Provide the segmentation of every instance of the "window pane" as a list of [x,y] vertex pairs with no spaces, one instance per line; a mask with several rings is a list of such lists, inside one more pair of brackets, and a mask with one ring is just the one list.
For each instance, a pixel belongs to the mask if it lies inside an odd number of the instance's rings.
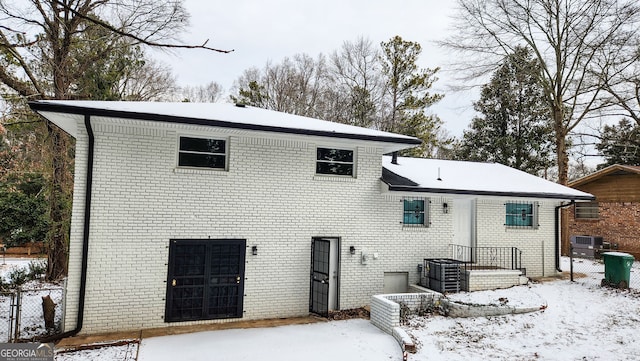
[[599,217],[598,202],[589,202],[587,203],[575,203],[575,215],[576,219],[598,219]]
[[332,149],[324,148],[317,148],[317,160],[322,160],[336,162],[348,162],[353,163],[353,151],[351,150]]
[[183,151],[206,152],[207,153],[225,153],[225,140],[209,139],[192,138],[186,137],[180,137],[180,150]]
[[506,207],[506,217],[505,224],[508,226],[533,226],[533,204],[517,203],[507,203],[505,209]]
[[404,218],[403,223],[406,224],[420,224],[420,225],[424,224],[424,213],[418,213],[418,214],[411,212],[407,212],[404,214]]
[[179,153],[179,166],[203,167],[214,168],[219,168],[224,169],[226,165],[225,162],[225,156],[223,155],[197,154],[187,153]]
[[404,210],[403,223],[406,224],[425,225],[425,200],[404,200]]
[[349,175],[349,176],[353,175],[353,164],[332,163],[326,162],[316,162],[316,173],[320,174],[343,175]]
[[404,200],[404,208],[405,212],[410,211],[420,211],[424,212],[424,200]]

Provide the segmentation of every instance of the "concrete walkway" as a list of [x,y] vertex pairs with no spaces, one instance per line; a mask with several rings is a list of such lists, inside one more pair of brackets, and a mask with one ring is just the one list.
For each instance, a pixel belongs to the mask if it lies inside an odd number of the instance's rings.
[[108,344],[117,343],[123,340],[135,340],[139,341],[146,338],[153,337],[172,335],[186,334],[198,332],[222,330],[235,329],[245,329],[274,327],[288,325],[293,325],[308,324],[328,321],[324,318],[309,316],[307,317],[273,319],[222,323],[199,325],[167,327],[132,331],[103,333],[70,337],[60,340],[56,345],[56,349],[62,349],[69,350],[86,348],[96,344]]

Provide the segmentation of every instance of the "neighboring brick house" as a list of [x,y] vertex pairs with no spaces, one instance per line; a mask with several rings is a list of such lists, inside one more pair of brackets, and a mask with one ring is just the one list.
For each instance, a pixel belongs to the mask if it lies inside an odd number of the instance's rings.
[[[224,104],[51,101],[39,101],[29,106],[76,138],[75,181],[64,326],[68,334],[91,333],[217,322],[298,316],[366,306],[374,294],[403,290],[420,279],[419,268],[425,258],[451,257],[451,244],[467,247],[517,248],[522,255],[521,266],[531,277],[556,274],[558,243],[554,242],[557,207],[567,200],[590,200],[592,196],[501,165],[383,156],[421,143],[416,138],[244,106]],[[496,278],[477,283],[476,287],[495,287]]]
[[593,194],[596,198],[594,202],[577,204],[568,211],[563,234],[563,254],[568,254],[570,235],[602,236],[604,242],[609,242],[613,248],[633,254],[637,260],[640,256],[640,198],[640,166],[613,165],[569,183],[572,188]]

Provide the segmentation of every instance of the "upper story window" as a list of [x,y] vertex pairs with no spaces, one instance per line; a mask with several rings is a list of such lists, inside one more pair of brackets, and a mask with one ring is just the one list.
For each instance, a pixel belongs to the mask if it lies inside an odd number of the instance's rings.
[[348,176],[354,176],[354,151],[352,150],[337,149],[331,148],[317,148],[316,169],[317,174],[337,175]]
[[506,215],[505,220],[505,224],[507,227],[522,228],[538,228],[538,215],[537,217],[538,205],[534,202],[506,202],[505,207]]
[[179,146],[178,166],[185,167],[195,167],[219,169],[226,169],[226,163],[227,153],[225,140],[187,137],[180,137]]
[[579,202],[575,204],[575,219],[598,219],[599,217],[598,202]]
[[429,222],[428,217],[429,212],[428,211],[429,201],[424,199],[403,199],[403,225],[408,226],[428,226]]

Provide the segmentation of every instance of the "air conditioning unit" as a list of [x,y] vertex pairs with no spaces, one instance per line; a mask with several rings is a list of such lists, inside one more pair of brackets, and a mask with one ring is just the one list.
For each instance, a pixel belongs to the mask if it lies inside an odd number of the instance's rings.
[[603,237],[589,236],[571,236],[570,241],[573,249],[572,253],[574,257],[587,258],[594,258],[598,255],[598,251],[603,248]]
[[603,242],[603,237],[587,236],[571,236],[570,241],[574,248],[578,248],[597,249],[602,248]]

